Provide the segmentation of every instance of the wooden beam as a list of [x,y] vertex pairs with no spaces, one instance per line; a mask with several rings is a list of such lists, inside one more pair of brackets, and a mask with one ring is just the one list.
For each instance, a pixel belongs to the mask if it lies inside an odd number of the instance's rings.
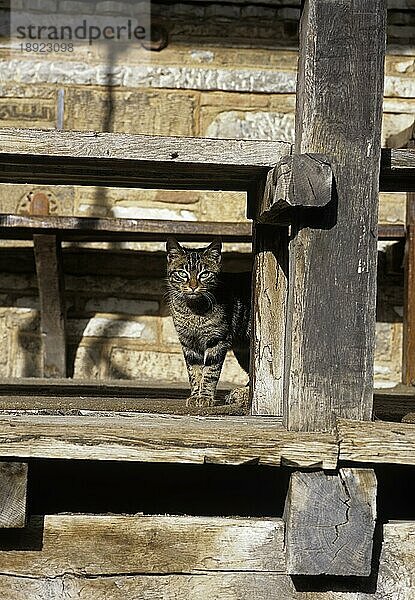
[[141,414],[134,416],[95,417],[91,416],[0,416],[0,457],[81,459],[92,460],[113,460],[203,464],[207,462],[226,464],[263,464],[277,466],[320,467],[333,470],[337,464],[338,446],[334,437],[329,434],[289,433],[281,425],[280,420],[269,417],[200,417]]
[[408,193],[406,205],[406,238],[404,256],[404,293],[403,334],[403,350],[402,383],[415,386],[415,193]]
[[284,157],[267,175],[267,183],[265,189],[266,198],[257,213],[256,219],[258,223],[283,225],[291,223],[296,213],[301,210],[313,209],[326,207],[330,203],[332,195],[332,172],[331,167],[325,156],[313,154],[296,154]]
[[283,388],[285,341],[286,302],[288,269],[288,229],[284,227],[275,227],[263,225],[256,225],[255,230],[253,278],[252,291],[252,323],[250,379],[251,393],[251,412],[255,415],[270,415],[281,416],[283,408]]
[[339,447],[340,447],[339,458],[341,460],[365,463],[383,463],[415,465],[415,425],[404,423],[394,423],[379,421],[367,422],[338,419],[338,425]]
[[[176,516],[60,515],[47,515],[43,517],[32,517],[25,531],[18,536],[16,552],[7,552],[14,537],[1,535],[0,544],[0,555],[1,571],[19,573],[28,577],[56,577],[68,572],[81,572],[86,576],[105,575],[109,576],[122,573],[163,574],[198,571],[208,572],[227,571],[285,572],[284,541],[284,525],[281,519],[264,518],[266,519]],[[30,549],[36,536],[42,540],[42,547]]]
[[297,471],[292,476],[285,510],[286,532],[287,570],[288,574],[359,576],[368,576],[371,571],[371,561],[376,513],[376,477],[371,469],[340,469],[339,475],[327,475],[320,471],[306,473]]
[[291,144],[283,142],[150,136],[108,133],[59,131],[2,128],[0,132],[0,181],[11,183],[34,183],[70,185],[96,185],[126,187],[142,187],[172,189],[211,189],[246,190],[276,164],[281,157],[291,152]]
[[[105,240],[122,241],[165,241],[167,235],[173,234],[180,241],[195,241],[206,242],[216,236],[227,242],[252,242],[252,222],[221,222],[126,219],[109,218],[50,216],[45,217],[8,214],[0,214],[0,235],[2,239],[31,240],[34,234],[56,235],[60,240],[71,241],[101,241]],[[405,225],[395,225],[379,224],[378,229],[379,239],[400,239],[405,237]]]
[[66,377],[66,316],[61,249],[60,243],[54,235],[39,235],[33,235],[34,249],[40,304],[42,351],[42,371],[44,377]]
[[370,419],[372,411],[373,361],[375,324],[377,237],[377,215],[385,37],[385,0],[366,0],[363,11],[359,4],[341,1],[309,0],[305,2],[301,20],[299,70],[298,74],[295,153],[324,153],[331,162],[336,184],[337,195],[318,222],[300,214],[292,227],[286,346],[285,421],[288,429],[301,431],[332,430],[335,415],[359,419]]
[[0,528],[21,528],[25,527],[26,521],[26,507],[27,485],[28,466],[26,463],[14,462],[0,462]]
[[251,242],[252,226],[249,222],[234,223],[230,222],[175,221],[166,220],[100,218],[84,217],[25,216],[6,214],[0,215],[0,234],[3,239],[31,239],[34,234],[41,234],[54,235],[65,241],[98,241],[102,240],[125,241],[165,241],[168,235],[174,235],[180,241],[209,241],[215,236],[222,237],[223,241],[242,242]]

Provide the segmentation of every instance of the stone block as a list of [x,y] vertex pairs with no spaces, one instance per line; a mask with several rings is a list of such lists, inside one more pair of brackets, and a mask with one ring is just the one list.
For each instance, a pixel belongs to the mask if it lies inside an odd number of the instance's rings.
[[49,187],[24,184],[0,184],[0,212],[27,215],[30,210],[30,200],[37,192],[45,193],[49,196],[50,210],[50,214],[57,216],[72,216],[74,208],[74,188],[70,186],[53,186]]
[[109,373],[111,377],[121,379],[134,379],[138,381],[158,381],[162,380],[167,381],[188,383],[187,373],[182,353],[169,353],[150,351],[144,351],[124,346],[122,347],[113,347],[110,354],[110,360]]
[[256,112],[225,111],[221,113],[208,125],[203,133],[206,137],[219,138],[256,139],[261,140],[282,140],[290,142],[294,142],[294,115],[281,113],[276,113],[260,111]]
[[391,114],[387,113],[383,115],[382,128],[382,146],[387,146],[389,145],[388,141],[391,136],[395,136],[401,132],[405,130],[414,124],[415,118],[415,114]]
[[95,3],[90,1],[85,2],[85,0],[59,0],[59,12],[74,15],[86,15],[93,14],[95,10]]
[[116,338],[130,338],[145,344],[156,344],[158,341],[158,321],[157,317],[143,317],[139,320],[131,320],[101,317],[94,317],[88,321],[83,332],[83,337]]
[[380,193],[379,212],[379,223],[401,224],[405,224],[406,200],[406,194],[397,192],[397,193]]
[[83,276],[65,275],[65,286],[67,291],[88,293],[90,296],[99,295],[107,295],[120,297],[124,296],[135,296],[137,300],[141,298],[153,298],[158,300],[165,293],[165,284],[162,278],[147,278],[137,277],[133,279],[116,276],[95,276],[89,275]]
[[25,7],[27,11],[35,12],[39,12],[47,14],[56,12],[57,8],[57,0],[25,0]]
[[116,16],[119,15],[123,16],[127,16],[131,15],[131,4],[128,2],[123,2],[115,0],[102,0],[97,2],[95,6],[95,13],[98,15],[112,15]]
[[87,299],[83,307],[82,312],[89,314],[99,313],[114,314],[147,315],[154,315],[159,313],[159,303],[153,300],[141,300],[113,297],[104,297],[102,298],[93,298]]
[[228,4],[207,4],[205,11],[205,15],[206,19],[214,19],[217,21],[231,21],[240,17],[240,7],[236,5]]
[[66,95],[65,129],[124,132],[140,134],[157,135],[194,135],[193,115],[196,108],[196,99],[194,93],[174,93],[163,90],[155,91],[133,90],[135,91],[109,89],[105,91],[98,89],[86,89],[70,88]]

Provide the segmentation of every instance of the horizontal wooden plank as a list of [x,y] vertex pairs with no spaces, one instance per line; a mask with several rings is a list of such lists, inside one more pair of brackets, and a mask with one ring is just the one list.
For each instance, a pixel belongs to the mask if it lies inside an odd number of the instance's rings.
[[380,183],[380,191],[386,192],[401,191],[415,191],[415,149],[382,149],[381,160]]
[[240,242],[250,242],[252,235],[252,225],[248,222],[235,223],[231,222],[208,222],[130,219],[75,217],[36,217],[6,214],[0,214],[0,235],[2,239],[32,239],[33,235],[40,234],[54,235],[64,241],[99,241],[103,240],[122,241],[165,241],[168,236],[173,235],[179,240],[190,241],[208,241],[217,236],[221,237],[223,241]]
[[[215,222],[130,219],[75,217],[38,217],[7,214],[0,214],[0,235],[2,239],[30,240],[37,234],[56,235],[59,239],[67,241],[100,241],[104,240],[121,241],[165,241],[167,236],[173,235],[180,241],[209,241],[214,237],[221,237],[224,242],[252,242],[252,222]],[[401,225],[393,225],[379,224],[378,229],[379,240],[400,239],[405,237],[405,227]]]
[[76,416],[0,415],[0,457],[77,459],[158,462],[241,464],[251,463],[277,466],[316,467],[331,469],[336,468],[338,449],[335,437],[329,434],[316,434],[288,432],[281,426],[280,420],[269,417],[207,417],[140,414],[132,417],[115,416],[111,417]]
[[[0,535],[0,571],[18,573],[22,576],[33,577],[43,576],[56,577],[68,572],[92,576],[99,575],[116,575],[133,573],[150,574],[232,571],[285,572],[284,541],[284,526],[281,519],[233,518],[214,517],[170,516],[65,515],[32,517],[26,529],[17,536],[12,532]],[[41,540],[41,549],[35,547],[35,540]]]
[[[246,559],[253,566],[273,540],[277,540],[276,556],[263,557],[268,564],[274,559],[278,564],[281,557],[279,520],[267,519],[263,521],[255,519],[245,526],[241,524],[248,519],[212,519],[209,524],[207,519],[182,517],[183,530],[177,528],[177,539],[172,541],[173,548],[163,547],[161,542],[168,541],[167,530],[174,531],[181,519],[176,517],[103,517],[62,515],[45,517],[42,530],[42,518],[33,518],[31,525],[32,537],[28,545],[27,531],[21,531],[19,538],[2,531],[0,543],[7,551],[0,551],[0,597],[10,600],[49,600],[53,598],[92,600],[99,598],[118,600],[145,598],[149,600],[175,600],[179,598],[229,600],[302,600],[339,600],[345,596],[355,600],[395,598],[411,598],[415,583],[415,523],[391,522],[383,526],[383,541],[379,570],[368,578],[342,578],[330,582],[307,577],[294,580],[280,572],[251,569],[236,571],[219,568],[252,548],[255,555]],[[171,555],[172,564],[188,566],[201,564],[205,556],[206,561],[201,569],[173,573],[156,570],[141,574],[137,567],[157,556],[158,550],[164,555]],[[185,537],[194,527],[195,521],[207,523],[206,532],[198,532],[196,538],[201,542],[190,547],[196,536]],[[146,526],[147,537],[144,544],[138,524],[154,518],[154,527]],[[173,525],[160,528],[161,521],[170,519]],[[263,539],[265,531],[270,532],[270,540]],[[215,558],[220,566],[216,571],[214,566]],[[167,560],[161,562],[162,569]]]
[[0,181],[11,183],[28,183],[90,185],[99,185],[125,187],[151,187],[171,189],[213,189],[246,190],[261,177],[285,155],[291,152],[291,144],[284,142],[173,137],[158,137],[108,133],[2,128],[0,132]]
[[385,463],[415,465],[415,425],[399,423],[393,423],[382,421],[368,422],[339,419],[337,423],[339,443],[339,460],[366,463]]
[[375,389],[374,394],[374,418],[386,421],[395,421],[399,422],[411,413],[415,412],[415,386],[399,384],[393,388]]

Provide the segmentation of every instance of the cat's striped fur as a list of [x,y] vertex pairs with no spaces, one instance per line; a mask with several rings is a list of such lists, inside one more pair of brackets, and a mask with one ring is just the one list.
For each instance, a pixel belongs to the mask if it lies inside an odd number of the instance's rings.
[[250,315],[251,273],[222,273],[221,268],[221,241],[217,238],[207,248],[197,249],[184,248],[175,239],[171,238],[167,242],[167,280],[169,305],[177,333],[182,346],[188,373],[191,390],[187,406],[207,406],[215,404],[215,392],[227,350],[232,349],[240,365],[249,372],[249,344],[251,324]]

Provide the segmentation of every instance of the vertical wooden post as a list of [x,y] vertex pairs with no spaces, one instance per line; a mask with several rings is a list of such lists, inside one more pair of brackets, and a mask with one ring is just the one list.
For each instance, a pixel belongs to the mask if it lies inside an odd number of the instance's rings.
[[300,153],[320,153],[326,155],[332,166],[337,191],[328,207],[321,211],[318,222],[306,212],[300,213],[293,226],[290,253],[287,330],[286,335],[286,373],[284,391],[284,416],[287,429],[306,431],[331,431],[336,416],[358,419],[371,419],[372,408],[373,366],[375,322],[378,196],[385,43],[385,0],[306,0],[301,19],[299,72],[298,72],[295,152]]
[[[301,19],[299,68],[298,72],[295,153],[323,153],[332,165],[335,187],[331,202],[317,214],[305,210],[296,213],[289,250],[289,272],[284,390],[284,420],[288,429],[302,431],[331,431],[338,416],[367,421],[372,413],[376,288],[378,198],[385,44],[386,0],[305,0]],[[287,572],[299,574],[366,575],[370,573],[375,517],[376,479],[372,470],[347,470],[331,475],[323,473],[293,474],[286,504]],[[320,526],[326,527],[329,515],[334,533],[327,544]],[[353,551],[353,560],[341,558],[344,547],[363,549],[362,553]],[[317,500],[321,506],[315,511]]]
[[[403,355],[402,378],[403,383],[409,385],[415,385],[415,193],[407,193],[406,216],[406,235],[404,265],[404,303],[403,326]],[[411,147],[415,147],[415,142],[412,142]]]
[[12,462],[0,462],[0,528],[24,528],[26,521],[26,508],[28,463]]
[[54,235],[33,235],[35,259],[39,291],[41,318],[42,356],[43,377],[66,377],[66,339],[65,330],[66,318],[61,250],[60,242]]
[[252,402],[250,411],[255,415],[282,415],[284,363],[284,339],[286,312],[287,275],[288,257],[288,232],[287,227],[278,227],[266,225],[255,225],[253,243],[254,258],[253,275],[253,308],[250,381]]

